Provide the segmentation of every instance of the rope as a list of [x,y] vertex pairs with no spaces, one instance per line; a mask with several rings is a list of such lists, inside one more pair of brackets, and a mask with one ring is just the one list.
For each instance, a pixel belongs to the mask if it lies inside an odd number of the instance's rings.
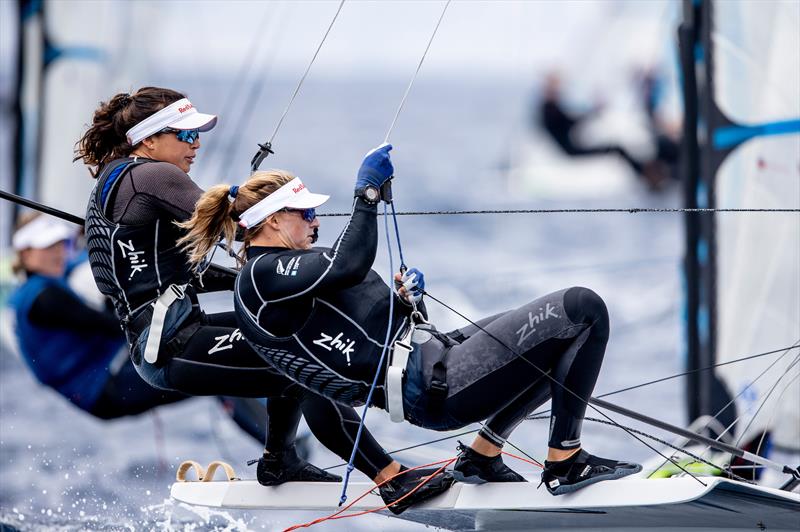
[[[443,471],[448,466],[456,461],[456,457],[409,468],[394,475],[378,484],[373,488],[363,493],[349,504],[343,508],[327,516],[319,518],[309,522],[292,526],[284,530],[284,532],[290,532],[302,528],[308,528],[314,525],[327,521],[359,516],[380,511],[386,509],[390,506],[398,503],[410,496]],[[425,478],[413,489],[392,503],[368,510],[347,514],[343,514],[351,507],[378,488],[398,477],[412,471],[441,464],[441,466],[433,473]]]
[[[376,370],[364,407],[356,436],[350,458],[348,462],[339,503],[339,507],[346,502],[347,498],[346,492],[349,481],[350,475],[354,469],[354,462],[364,427],[365,421],[383,364],[389,347],[389,343],[391,339],[394,305],[394,294],[390,289],[389,294],[389,314],[385,340],[379,361]],[[393,282],[393,270],[390,235],[388,223],[388,218],[386,205],[384,202],[384,221],[390,267],[389,272],[390,277],[388,286],[392,286]]]
[[388,143],[390,135],[393,129],[401,111],[420,70],[436,34],[451,0],[447,0],[435,27],[428,42],[424,52],[419,62],[415,72],[402,98],[398,108],[387,132],[383,142]]
[[[645,208],[634,207],[630,208],[573,208],[551,209],[498,209],[476,210],[443,210],[421,211],[405,211],[397,212],[395,216],[461,215],[508,214],[548,214],[571,213],[627,213],[631,214],[644,213],[736,213],[740,212],[787,213],[800,213],[800,209],[744,208]],[[338,213],[321,213],[316,216],[329,217],[337,217],[350,216],[351,213],[340,212]]]

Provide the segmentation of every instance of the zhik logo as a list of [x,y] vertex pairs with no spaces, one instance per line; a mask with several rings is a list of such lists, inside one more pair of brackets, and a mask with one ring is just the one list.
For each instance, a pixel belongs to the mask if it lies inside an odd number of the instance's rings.
[[519,336],[517,346],[521,345],[523,341],[533,334],[536,330],[534,326],[552,317],[559,318],[560,316],[554,312],[555,308],[548,302],[544,308],[539,308],[539,313],[535,314],[529,311],[528,314],[528,323],[523,323],[522,327],[516,332]]
[[213,339],[218,342],[207,352],[210,355],[220,351],[228,350],[233,348],[233,342],[243,339],[243,336],[238,328],[229,334],[218,336]]
[[300,257],[298,256],[290,259],[285,267],[280,259],[278,259],[278,263],[276,269],[276,273],[280,275],[287,276],[296,276],[299,268]]
[[129,261],[131,270],[128,280],[132,279],[134,275],[148,267],[148,265],[141,256],[145,251],[136,251],[130,239],[127,244],[121,241],[117,241],[122,253],[123,258],[127,258]]
[[355,351],[354,349],[355,341],[351,341],[348,337],[342,341],[343,333],[340,332],[335,338],[321,331],[321,337],[313,342],[313,344],[318,345],[328,351],[332,351],[334,349],[341,351],[346,357],[348,366],[351,365],[350,355]]

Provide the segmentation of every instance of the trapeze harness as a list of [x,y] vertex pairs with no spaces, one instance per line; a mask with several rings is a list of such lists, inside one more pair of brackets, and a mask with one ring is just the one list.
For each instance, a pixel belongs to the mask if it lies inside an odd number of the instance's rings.
[[[187,327],[179,327],[189,316],[199,311],[193,289],[187,289],[191,276],[185,254],[174,244],[183,234],[170,217],[161,217],[152,222],[136,225],[116,223],[111,221],[115,196],[123,176],[137,166],[155,161],[139,158],[125,158],[111,162],[103,169],[91,194],[86,217],[85,228],[89,258],[93,275],[100,291],[111,298],[132,348],[131,353],[134,363],[140,365],[142,357],[150,364],[157,364],[159,349],[179,350],[181,344],[199,328],[199,320],[189,320]],[[134,348],[140,336],[148,328],[146,344],[143,350]],[[164,347],[160,346],[164,326],[169,321],[167,336],[172,338]]]

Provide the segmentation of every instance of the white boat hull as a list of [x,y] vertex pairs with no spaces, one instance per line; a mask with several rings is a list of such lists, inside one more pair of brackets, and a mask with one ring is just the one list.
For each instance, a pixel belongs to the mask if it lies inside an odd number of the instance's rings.
[[[537,490],[537,483],[472,485],[456,484],[447,493],[417,506],[403,514],[404,518],[447,529],[471,530],[578,529],[660,528],[746,530],[800,530],[800,495],[719,478],[702,478],[704,485],[691,478],[648,479],[630,478],[611,482],[601,482],[571,494],[553,497],[543,488]],[[308,510],[333,513],[337,508],[341,484],[289,483],[276,487],[262,487],[255,481],[220,482],[181,482],[173,484],[171,492],[173,499],[187,504],[223,508],[278,510]],[[351,509],[360,510],[383,506],[382,499],[370,493]],[[372,483],[351,483],[347,494],[351,501],[372,487]]]

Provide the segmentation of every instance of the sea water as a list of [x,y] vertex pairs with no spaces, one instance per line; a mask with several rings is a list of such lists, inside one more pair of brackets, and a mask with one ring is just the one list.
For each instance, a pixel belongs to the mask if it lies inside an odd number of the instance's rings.
[[[595,395],[677,373],[682,366],[681,284],[682,218],[677,213],[639,214],[567,213],[398,217],[405,261],[425,272],[428,291],[472,319],[512,308],[553,290],[576,285],[590,287],[606,299],[611,319],[611,336]],[[234,426],[211,398],[196,398],[133,418],[102,422],[82,413],[34,380],[24,364],[5,345],[0,359],[0,522],[24,530],[277,530],[318,517],[321,513],[195,509],[168,500],[177,464],[189,458],[205,464],[217,458],[229,461],[243,478],[254,478],[256,472],[243,464],[262,450]],[[428,80],[424,76],[415,85],[389,139],[394,145],[394,191],[398,211],[678,206],[675,189],[655,197],[633,179],[625,192],[609,198],[536,197],[522,193],[507,178],[512,152],[522,136],[530,135],[531,91],[524,79],[500,82],[451,79]],[[367,82],[316,80],[312,76],[302,89],[272,144],[276,152],[261,167],[291,169],[315,191],[333,195],[321,212],[349,212],[355,173],[364,153],[383,141],[408,79]],[[246,99],[250,86],[231,87],[231,80],[159,77],[151,83],[185,90],[200,109],[223,113],[217,130],[201,136],[202,147],[192,174],[202,185],[244,182],[256,143],[268,140],[294,89],[294,81],[259,80],[258,99]],[[613,396],[611,401],[672,423],[684,424],[683,384],[679,379]],[[586,421],[582,441],[592,453],[627,460],[644,460],[654,453],[620,429]],[[384,412],[371,409],[367,425],[389,451],[444,436],[404,424],[392,424]],[[547,440],[547,421],[524,422],[510,437],[509,452],[519,449],[542,461]],[[322,525],[327,530],[424,530],[424,526],[376,514]],[[395,455],[405,464],[421,464],[455,456],[455,438]],[[467,323],[435,302],[427,302],[431,320],[444,331]],[[322,218],[320,244],[330,244],[344,225],[345,218]],[[314,443],[311,460],[322,467],[340,464],[338,457]],[[380,247],[374,269],[388,277],[387,249],[381,221]],[[231,308],[229,294],[203,300],[210,310]],[[536,467],[507,458],[512,467],[536,482]],[[598,163],[597,180],[606,179],[609,166]],[[394,268],[398,268],[397,247],[393,242]],[[568,162],[562,179],[571,179]],[[611,166],[611,171],[625,172],[624,166]],[[602,417],[590,408],[587,417]]]

